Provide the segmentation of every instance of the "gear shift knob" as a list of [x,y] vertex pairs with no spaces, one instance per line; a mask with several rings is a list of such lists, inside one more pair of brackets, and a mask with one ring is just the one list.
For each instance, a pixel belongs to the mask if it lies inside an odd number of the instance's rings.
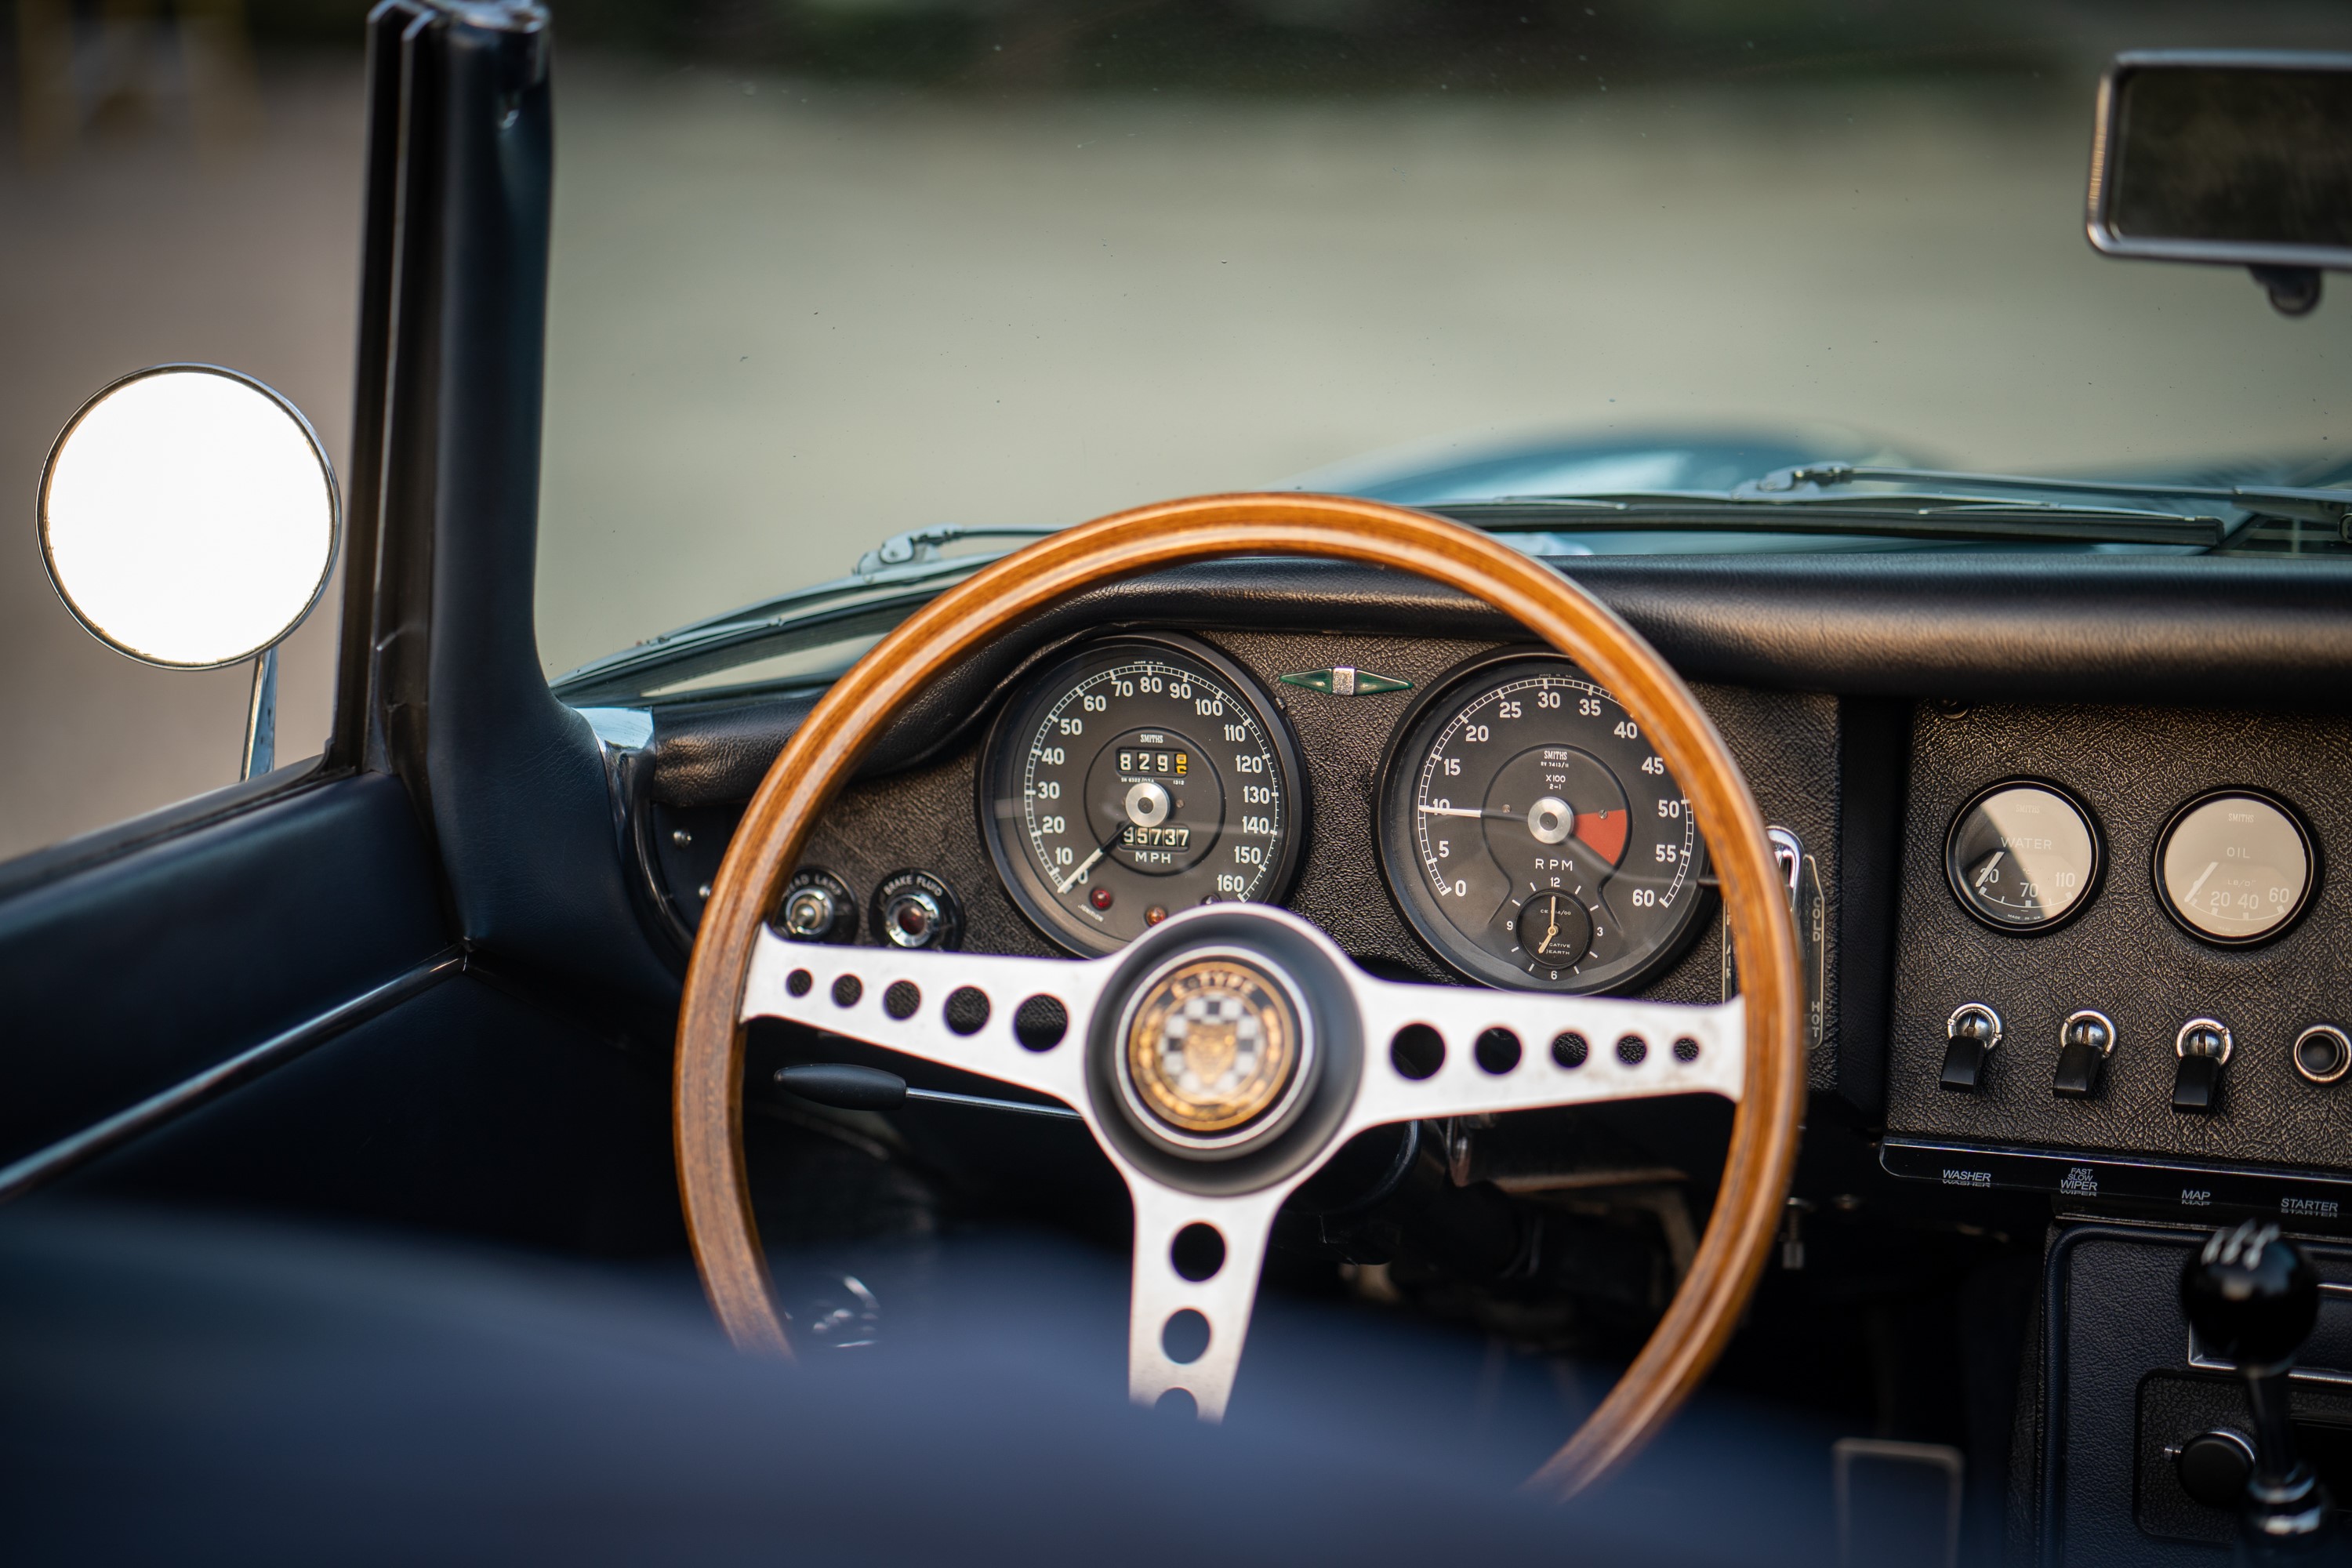
[[2248,1372],[2290,1362],[2315,1323],[2319,1297],[2317,1277],[2297,1248],[2281,1237],[2275,1226],[2249,1220],[2230,1230],[2217,1231],[2184,1270],[2181,1289],[2184,1311],[2204,1344]]
[[2245,1381],[2255,1436],[2255,1464],[2241,1505],[2242,1552],[2248,1562],[2285,1561],[2324,1548],[2331,1504],[2327,1493],[2296,1455],[2290,1418],[2287,1375],[2295,1353],[2315,1322],[2320,1294],[2315,1272],[2275,1225],[2250,1220],[2214,1234],[2184,1268],[2180,1287],[2183,1309],[2205,1346],[2231,1358]]

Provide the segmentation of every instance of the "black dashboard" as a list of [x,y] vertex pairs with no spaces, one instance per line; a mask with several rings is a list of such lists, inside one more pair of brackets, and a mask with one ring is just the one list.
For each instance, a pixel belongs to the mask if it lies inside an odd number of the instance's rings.
[[[2342,800],[2352,735],[2338,696],[2352,658],[2352,586],[2334,566],[2119,557],[1921,555],[1561,562],[1634,624],[1690,679],[1743,770],[1784,855],[1811,972],[1811,1088],[1892,1176],[1946,1189],[2021,1188],[2093,1208],[2256,1209],[2326,1226],[2351,1199],[2352,1118],[2329,1030],[2352,1029],[2352,907],[2336,868],[2352,840]],[[974,950],[1050,955],[1117,945],[1085,930],[1089,897],[1132,921],[1150,918],[1156,887],[1218,897],[1207,862],[1100,880],[1122,851],[1036,805],[1048,730],[1091,719],[1057,782],[1100,803],[1139,855],[1181,861],[1171,769],[1259,765],[1281,789],[1253,792],[1265,876],[1224,895],[1278,899],[1379,974],[1432,983],[1520,984],[1711,1002],[1737,983],[1698,856],[1653,829],[1675,797],[1634,743],[1609,751],[1625,717],[1481,606],[1390,574],[1297,563],[1250,561],[1144,578],[1095,593],[1008,637],[904,718],[821,827],[794,885],[831,906],[819,939],[881,942],[894,923]],[[1479,778],[1480,831],[1603,851],[1615,892],[1535,920],[1528,934],[1628,911],[1635,889],[1682,875],[1689,899],[1598,978],[1535,967],[1511,947],[1535,885],[1447,931],[1421,879],[1434,866],[1422,825],[1447,758],[1433,737],[1499,714],[1503,685],[1566,701],[1508,749],[1566,745],[1602,765],[1564,819],[1529,817],[1540,789]],[[650,742],[617,760],[646,916],[681,955],[743,802],[815,694],[801,691],[656,707]],[[2273,811],[2299,835],[2305,859],[2255,896],[2286,903],[2247,931],[2200,930],[2159,866],[2183,812],[2220,797]],[[1980,807],[2016,799],[2071,806],[2090,843],[2017,838],[2048,881],[2006,916],[1984,896],[2020,868]],[[1116,707],[1145,669],[1199,671],[1252,711],[1186,733],[1168,712]],[[1632,839],[1612,836],[1611,810],[1648,815]],[[1104,758],[1090,784],[1076,752]]]

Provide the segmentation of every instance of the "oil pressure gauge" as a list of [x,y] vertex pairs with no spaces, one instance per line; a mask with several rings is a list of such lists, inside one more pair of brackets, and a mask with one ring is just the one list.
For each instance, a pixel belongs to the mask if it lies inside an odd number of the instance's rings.
[[2302,912],[2317,880],[2317,858],[2313,839],[2298,817],[2280,802],[2251,793],[2227,792],[2204,796],[2183,806],[2165,829],[2158,848],[2156,879],[2166,909],[2191,935],[2222,946],[2261,942],[2284,931]]
[[2018,780],[1993,785],[1971,800],[1954,820],[1947,840],[1947,872],[1951,890],[1968,912],[1990,927],[2014,932],[2046,931],[2080,912],[2095,890],[2104,862],[2099,833],[2086,808],[2064,792],[2043,783]]

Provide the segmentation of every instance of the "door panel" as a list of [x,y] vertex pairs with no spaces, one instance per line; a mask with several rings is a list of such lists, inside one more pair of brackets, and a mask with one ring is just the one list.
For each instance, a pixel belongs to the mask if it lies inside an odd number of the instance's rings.
[[425,962],[451,941],[435,894],[424,837],[402,784],[386,775],[368,774],[320,784],[0,900],[0,1160],[15,1160],[342,1004]]
[[52,1190],[53,1197],[132,1199],[310,1215],[452,1232],[518,1245],[607,1257],[677,1253],[686,1243],[672,1174],[666,1058],[619,1049],[476,972],[455,977],[219,1100],[89,1166]]

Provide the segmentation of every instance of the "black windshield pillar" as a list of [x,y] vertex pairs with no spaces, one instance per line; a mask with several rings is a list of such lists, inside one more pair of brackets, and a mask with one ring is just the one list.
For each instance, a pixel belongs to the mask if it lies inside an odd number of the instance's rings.
[[371,16],[370,153],[353,475],[354,515],[374,560],[363,744],[370,763],[403,778],[436,845],[449,915],[463,938],[488,958],[656,1004],[675,999],[676,981],[645,942],[626,891],[601,745],[585,721],[551,695],[537,656],[534,600],[552,153],[547,13],[532,4],[436,5],[388,0]]

